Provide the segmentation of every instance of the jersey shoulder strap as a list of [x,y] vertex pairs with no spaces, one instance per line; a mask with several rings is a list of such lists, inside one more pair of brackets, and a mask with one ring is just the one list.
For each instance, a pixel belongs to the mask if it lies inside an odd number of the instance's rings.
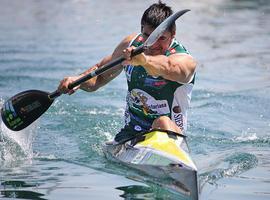
[[190,54],[188,50],[181,44],[175,39],[173,39],[172,43],[169,48],[166,52],[165,55],[166,53],[166,57],[167,56],[178,53],[183,53]]
[[129,46],[133,46],[137,47],[142,45],[143,44],[145,40],[142,35],[141,33],[139,34],[136,35],[138,36],[135,36],[133,40],[132,39],[130,43]]

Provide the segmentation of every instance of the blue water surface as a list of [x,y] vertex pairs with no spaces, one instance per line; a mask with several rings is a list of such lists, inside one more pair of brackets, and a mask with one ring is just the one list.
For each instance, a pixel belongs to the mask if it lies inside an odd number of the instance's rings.
[[[192,10],[177,21],[177,39],[181,41],[198,62],[196,81],[188,121],[188,142],[192,151],[191,155],[198,167],[201,191],[200,199],[225,200],[229,199],[246,200],[262,200],[270,198],[270,85],[270,48],[269,44],[270,24],[269,20],[270,2],[266,0],[253,1],[249,0],[187,1],[169,0],[165,2],[175,10],[188,8]],[[102,151],[102,143],[113,138],[124,123],[125,96],[127,88],[125,76],[122,74],[109,84],[94,93],[79,91],[72,96],[64,95],[58,98],[50,108],[37,122],[20,132],[10,132],[1,123],[0,140],[0,198],[7,199],[186,199],[180,195],[167,190],[136,172],[106,160]],[[140,18],[144,10],[155,1],[102,0],[98,1],[74,0],[51,0],[45,1],[37,0],[0,0],[0,106],[10,97],[24,90],[37,89],[52,92],[57,88],[59,82],[63,77],[79,74],[111,53],[116,45],[128,34],[140,31]]]

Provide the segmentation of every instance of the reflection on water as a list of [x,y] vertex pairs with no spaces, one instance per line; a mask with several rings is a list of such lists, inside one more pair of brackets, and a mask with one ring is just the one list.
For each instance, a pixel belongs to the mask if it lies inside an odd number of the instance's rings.
[[132,185],[128,186],[124,186],[115,188],[124,192],[124,193],[120,195],[121,197],[126,198],[130,198],[137,199],[141,198],[142,199],[146,199],[150,197],[153,195],[153,191],[148,187],[139,186],[135,185]]
[[41,160],[34,160],[33,164],[25,163],[21,163],[20,166],[9,168],[11,166],[1,167],[0,176],[0,197],[26,199],[59,199],[59,197],[65,196],[65,199],[92,199],[119,199],[119,197],[132,197],[137,198],[146,197],[152,199],[156,197],[158,198],[162,196],[171,197],[175,196],[163,189],[153,184],[147,185],[138,181],[125,178],[122,176],[113,175],[94,170],[90,168],[70,163],[48,158],[46,159],[42,158]]
[[1,184],[1,189],[2,187],[4,188],[0,190],[0,193],[2,197],[18,199],[30,199],[45,200],[45,198],[41,198],[45,195],[44,194],[33,191],[29,191],[28,189],[32,190],[30,189],[33,187],[35,187],[35,185],[27,184],[26,182],[22,181],[3,181]]
[[155,187],[147,186],[149,187],[138,185],[127,185],[129,186],[124,186],[118,187],[115,189],[123,191],[123,194],[119,195],[124,199],[132,199],[137,200],[142,199],[146,200],[157,199],[170,199],[187,200],[190,198],[188,197],[182,196],[184,195],[170,193],[164,189]]
[[44,200],[46,199],[41,197],[45,195],[43,194],[41,194],[36,192],[30,191],[16,190],[12,191],[14,190],[9,190],[5,191],[2,191],[0,192],[3,198],[6,197],[6,198],[19,199],[31,199]]

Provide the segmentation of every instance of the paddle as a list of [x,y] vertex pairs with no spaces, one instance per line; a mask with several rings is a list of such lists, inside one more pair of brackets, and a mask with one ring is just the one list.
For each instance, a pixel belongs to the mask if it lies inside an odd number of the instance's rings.
[[[1,116],[4,123],[8,128],[14,131],[19,131],[27,127],[37,119],[50,107],[54,100],[56,98],[62,94],[57,90],[51,93],[43,91],[37,90],[29,90],[20,93],[12,97],[5,102],[1,110]],[[177,12],[169,17],[160,24],[150,35],[143,45],[135,49],[132,53],[132,57],[137,55],[143,52],[154,44],[165,31],[182,15],[190,10],[186,9],[181,11]],[[75,82],[69,85],[68,88],[71,89],[92,78],[101,74],[117,65],[121,63],[126,59],[122,56],[110,62],[75,81]]]

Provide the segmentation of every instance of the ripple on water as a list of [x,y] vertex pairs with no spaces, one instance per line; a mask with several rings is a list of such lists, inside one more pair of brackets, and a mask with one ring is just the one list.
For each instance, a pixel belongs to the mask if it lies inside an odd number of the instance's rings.
[[[210,185],[216,184],[217,181],[223,178],[228,177],[232,177],[236,175],[238,175],[244,172],[256,167],[258,163],[258,160],[256,156],[250,153],[244,153],[240,152],[238,153],[233,153],[233,154],[226,157],[221,161],[217,164],[223,166],[223,168],[218,168],[216,165],[213,170],[208,171],[202,174],[200,174],[200,182],[202,187],[206,184],[212,184]],[[210,167],[213,168],[213,166]]]

